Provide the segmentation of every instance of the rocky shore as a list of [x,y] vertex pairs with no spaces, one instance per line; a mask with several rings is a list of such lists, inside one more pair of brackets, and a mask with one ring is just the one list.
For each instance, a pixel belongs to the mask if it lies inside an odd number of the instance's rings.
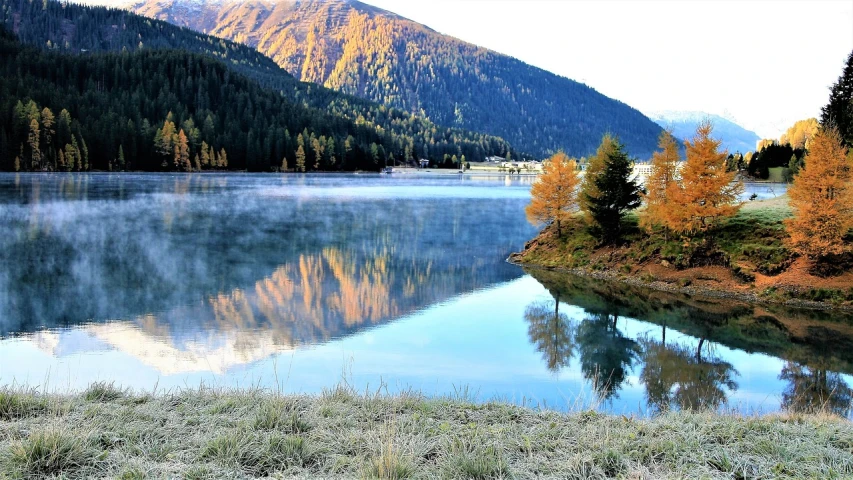
[[779,304],[791,307],[824,310],[840,309],[849,311],[853,311],[853,305],[839,305],[823,301],[817,301],[798,298],[782,298],[778,296],[763,295],[754,291],[739,291],[721,287],[684,285],[660,280],[647,281],[639,277],[627,275],[621,272],[612,270],[591,270],[587,268],[563,268],[551,266],[546,266],[525,262],[523,258],[523,253],[517,252],[506,259],[508,263],[527,268],[536,268],[551,271],[564,272],[570,274],[604,281],[619,282],[633,286],[667,292],[687,295],[764,304]]

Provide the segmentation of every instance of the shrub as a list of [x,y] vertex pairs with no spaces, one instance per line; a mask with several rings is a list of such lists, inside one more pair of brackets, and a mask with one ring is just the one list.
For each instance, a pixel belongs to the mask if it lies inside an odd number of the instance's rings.
[[11,446],[9,460],[22,473],[26,475],[40,477],[55,475],[76,470],[93,464],[97,461],[98,451],[90,444],[89,440],[67,432],[50,430],[33,432],[25,439]]
[[35,416],[43,412],[47,409],[47,403],[45,399],[39,396],[34,392],[30,391],[20,392],[15,392],[8,388],[4,388],[0,390],[0,420],[10,420],[28,417]]
[[303,433],[308,431],[311,427],[307,422],[303,421],[296,410],[295,405],[291,402],[280,399],[273,399],[262,403],[255,418],[254,424],[255,428],[263,430],[276,430],[286,433]]
[[115,386],[113,382],[96,382],[92,384],[84,391],[83,396],[86,401],[95,402],[110,402],[121,398],[125,395],[124,391]]
[[510,476],[508,465],[500,453],[493,447],[477,447],[469,449],[464,449],[455,444],[447,461],[446,465],[450,477],[483,480],[505,478]]
[[227,464],[236,464],[249,474],[261,476],[267,476],[276,471],[285,469],[291,466],[306,466],[311,460],[304,437],[296,435],[286,435],[274,434],[267,437],[251,435],[245,432],[231,432],[215,438],[206,445],[202,452],[202,458],[213,458]]

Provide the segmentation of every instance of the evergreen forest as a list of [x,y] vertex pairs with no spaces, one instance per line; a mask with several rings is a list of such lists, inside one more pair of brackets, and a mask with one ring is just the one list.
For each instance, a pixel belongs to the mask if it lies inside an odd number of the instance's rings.
[[423,118],[316,86],[299,82],[267,58],[248,47],[115,9],[58,3],[0,0],[0,25],[7,29],[2,35],[2,78],[0,82],[0,168],[7,170],[195,170],[202,168],[311,171],[374,170],[393,163],[410,163],[426,157],[436,164],[455,155],[475,162],[491,155],[504,156],[512,150],[501,138],[436,125]]

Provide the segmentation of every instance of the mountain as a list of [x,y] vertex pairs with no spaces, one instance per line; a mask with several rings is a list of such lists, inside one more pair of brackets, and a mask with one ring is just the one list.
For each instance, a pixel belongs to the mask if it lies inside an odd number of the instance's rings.
[[392,147],[393,141],[372,128],[299,105],[241,75],[231,73],[223,63],[202,55],[173,50],[142,50],[131,53],[101,53],[81,56],[40,50],[22,45],[0,26],[0,168],[17,171],[155,170],[246,169],[257,172],[279,168],[284,157],[293,169],[300,151],[308,170],[376,169],[371,149]]
[[[422,116],[385,106],[313,84],[300,82],[253,48],[117,9],[48,1],[44,2],[9,0],[0,0],[0,27],[4,26],[24,43],[54,53],[89,56],[102,52],[119,52],[131,56],[133,52],[169,49],[198,54],[218,60],[233,73],[247,77],[272,93],[279,95],[305,115],[314,118],[307,130],[319,132],[321,123],[335,122],[369,130],[375,138],[366,148],[372,158],[373,169],[387,162],[428,158],[441,162],[444,155],[466,156],[469,161],[479,160],[492,155],[505,156],[507,152],[518,155],[505,140],[494,136],[453,128],[440,127]],[[267,135],[268,128],[253,128],[253,138],[271,158],[258,162],[259,167],[280,165],[282,158],[275,158],[271,152],[282,153],[265,144],[277,141]],[[240,156],[250,152],[241,145],[249,145],[247,122],[239,125],[243,132],[231,138],[239,151],[228,152]],[[316,163],[311,158],[315,151],[310,144],[305,146],[308,167]],[[264,121],[251,108],[252,122],[261,125]],[[168,93],[189,95],[183,85]],[[65,105],[43,105],[58,110],[70,107]],[[295,138],[306,129],[288,131]],[[110,144],[111,155],[115,155],[116,144]],[[149,118],[149,122],[163,122],[162,118]],[[295,163],[295,158],[288,157],[291,168]],[[342,160],[342,154],[337,152],[337,160]],[[80,117],[76,112],[71,111],[72,117]],[[338,144],[339,151],[346,148]]]
[[253,46],[300,79],[415,113],[422,113],[437,124],[484,132],[504,138],[520,150],[542,156],[560,149],[577,156],[591,154],[606,131],[617,134],[632,154],[646,158],[656,147],[660,128],[638,111],[585,85],[526,64],[518,60],[436,32],[425,26],[392,13],[352,0],[249,1],[207,0],[143,0],[130,8],[137,13]]
[[713,125],[713,136],[722,141],[721,146],[730,153],[739,152],[743,153],[754,151],[760,138],[757,134],[721,116],[695,111],[663,111],[651,113],[648,116],[663,128],[671,128],[675,137],[686,140],[691,139],[695,134],[697,125],[704,120],[710,120]]

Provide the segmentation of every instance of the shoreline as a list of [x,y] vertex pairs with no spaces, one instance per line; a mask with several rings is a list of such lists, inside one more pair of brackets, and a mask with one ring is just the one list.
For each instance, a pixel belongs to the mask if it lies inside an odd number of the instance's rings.
[[[365,170],[349,171],[321,171],[299,172],[250,172],[246,170],[210,170],[186,172],[176,171],[146,171],[140,170],[124,171],[89,170],[84,172],[42,171],[35,172],[31,171],[10,172],[6,171],[0,173],[12,175],[26,175],[30,176],[41,175],[52,175],[105,174],[109,175],[138,174],[167,175],[192,175],[227,174],[239,174],[265,176],[306,175],[367,175],[384,176],[389,175],[381,171],[369,171]],[[479,169],[466,171],[461,173],[454,169],[421,169],[396,167],[397,171],[392,172],[390,176],[399,175],[410,175],[421,176],[425,175],[444,176],[489,176],[538,177],[538,172],[509,173],[505,171]]]
[[271,391],[199,388],[152,394],[120,389],[112,384],[98,383],[79,393],[43,394],[20,387],[0,387],[0,478],[38,477],[143,479],[148,478],[557,478],[681,478],[698,475],[704,478],[731,478],[736,475],[759,478],[841,478],[853,474],[853,422],[825,413],[804,414],[783,412],[758,416],[706,411],[665,412],[650,418],[601,413],[588,409],[564,413],[497,402],[476,403],[463,396],[433,398],[411,391],[393,395],[357,393],[344,384],[318,395],[285,395]]
[[720,289],[715,289],[705,286],[701,287],[693,286],[682,286],[659,280],[648,282],[634,276],[628,276],[624,273],[610,270],[593,271],[580,267],[571,268],[547,266],[515,260],[513,257],[520,256],[522,252],[516,252],[507,257],[506,262],[519,267],[559,272],[603,281],[616,282],[657,291],[722,300],[734,300],[752,304],[777,305],[795,308],[829,311],[833,310],[849,312],[853,310],[853,305],[835,305],[831,303],[796,298],[788,299],[783,301],[761,296],[753,292],[742,292]]
[[853,311],[853,256],[842,258],[833,266],[822,265],[818,267],[808,258],[797,255],[787,247],[787,233],[784,222],[793,215],[786,195],[775,198],[744,202],[736,215],[722,221],[713,234],[710,247],[699,247],[700,241],[649,233],[639,227],[639,216],[633,213],[625,218],[625,238],[618,245],[600,245],[579,217],[573,218],[560,233],[551,225],[544,228],[519,251],[511,254],[506,261],[524,267],[559,271],[579,276],[620,283],[657,291],[750,303],[829,311]]

